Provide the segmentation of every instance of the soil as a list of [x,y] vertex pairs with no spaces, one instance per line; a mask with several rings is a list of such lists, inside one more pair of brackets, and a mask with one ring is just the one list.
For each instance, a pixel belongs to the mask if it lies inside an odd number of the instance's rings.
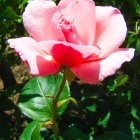
[[[13,73],[16,80],[17,84],[21,84],[28,80],[32,77],[30,74],[30,70],[28,65],[22,62],[20,64],[16,64],[13,66],[11,66],[11,69]],[[3,88],[3,82],[0,78],[0,90],[3,90],[4,86]]]

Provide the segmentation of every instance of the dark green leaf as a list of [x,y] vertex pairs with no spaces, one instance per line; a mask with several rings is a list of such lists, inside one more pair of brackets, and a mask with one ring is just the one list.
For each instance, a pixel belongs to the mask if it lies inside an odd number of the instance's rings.
[[124,133],[117,131],[109,131],[111,132],[106,132],[105,134],[101,136],[96,138],[95,140],[133,140],[130,136]]
[[0,115],[0,138],[9,139],[10,135],[10,127],[9,122],[5,116],[1,114]]
[[46,127],[42,127],[40,130],[40,135],[39,140],[44,140],[45,137],[46,139],[47,133],[47,128]]
[[33,121],[24,129],[24,130],[22,134],[19,139],[20,140],[38,140],[40,135],[40,130],[42,123],[41,122]]
[[[19,99],[18,104],[22,112],[29,117],[36,120],[41,121],[51,120],[52,118],[52,108],[53,108],[52,104],[53,98],[47,97],[45,96],[47,95],[51,95],[55,96],[61,82],[62,76],[62,74],[59,74],[55,81],[53,75],[50,75],[46,77],[35,77],[28,82],[23,89]],[[70,94],[69,89],[68,83],[66,83],[62,92],[59,98],[59,101],[63,100],[68,98]],[[57,113],[57,115],[61,115],[65,109],[67,105],[67,102],[66,102],[58,108]]]
[[10,99],[4,98],[1,97],[0,100],[0,111],[4,111],[13,109],[14,108],[14,104]]
[[110,81],[109,85],[107,87],[110,91],[114,91],[117,87],[124,85],[128,80],[129,79],[128,75],[118,75],[116,79],[112,81]]
[[116,105],[120,105],[124,104],[128,102],[128,96],[122,93],[121,94],[123,95],[118,94],[115,96],[114,97],[114,104]]
[[12,20],[21,18],[13,11],[13,9],[9,6],[7,6],[6,9],[4,9],[1,13],[0,17],[0,21],[3,21],[1,22]]
[[70,127],[68,130],[64,131],[63,136],[62,136],[64,140],[89,140],[89,138],[90,136],[84,133],[80,130],[77,128],[73,126],[74,127]]
[[[54,133],[49,139],[50,140],[56,140]],[[62,140],[64,139],[60,136],[59,135],[60,140]]]
[[1,35],[5,35],[8,29],[8,25],[3,22],[0,22],[0,33]]

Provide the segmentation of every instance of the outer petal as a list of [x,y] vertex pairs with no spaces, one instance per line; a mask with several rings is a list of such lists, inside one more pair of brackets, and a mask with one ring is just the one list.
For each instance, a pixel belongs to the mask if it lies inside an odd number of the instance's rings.
[[59,63],[63,65],[65,65],[70,66],[79,64],[84,62],[93,60],[98,59],[98,55],[100,54],[100,50],[96,47],[92,46],[83,46],[70,43],[63,41],[64,42],[56,41],[42,41],[44,42],[39,42],[37,45],[39,49],[46,53],[50,53],[55,60]]
[[119,47],[123,42],[126,36],[126,34],[127,30],[125,21],[122,15],[118,9],[113,7],[105,6],[107,7],[96,6],[96,31],[94,43],[93,45],[95,46],[95,45],[100,47],[102,51],[102,56],[110,53],[119,48]]
[[56,23],[53,19],[53,15],[57,10],[57,8],[54,2],[50,0],[33,0],[35,1],[31,1],[27,6],[24,13],[23,14],[23,19],[24,25],[26,29],[29,33],[36,41],[51,40],[64,40],[64,38],[60,28],[56,26],[58,25]]
[[[96,19],[95,18],[95,5],[93,1],[87,0],[73,0],[70,4],[68,0],[68,4],[62,11],[62,13],[72,21],[73,21],[77,32],[81,37],[81,41],[82,40],[84,45],[92,45],[94,40],[95,30]],[[60,1],[60,6],[63,5],[65,5],[67,3],[66,0],[63,0],[62,3]],[[61,6],[60,8],[62,8]],[[58,6],[59,8],[59,5]]]
[[90,63],[87,63],[71,67],[72,72],[79,78],[85,82],[92,84],[92,83],[96,83],[103,80],[106,77],[114,74],[116,70],[118,70],[124,62],[129,61],[133,58],[135,49],[117,49],[119,50],[115,52],[111,54],[111,55],[104,59],[99,61],[95,61]]
[[27,37],[22,37],[24,38],[10,39],[7,41],[10,43],[10,47],[15,49],[19,54],[23,61],[30,65],[30,71],[32,75],[37,75],[44,76],[57,72],[57,71],[59,68],[59,64],[57,64],[53,61],[51,56],[49,54],[45,54],[41,53],[40,52],[36,46],[37,46],[37,42],[31,38]]
[[61,0],[58,5],[58,7],[63,8],[64,8],[73,0]]

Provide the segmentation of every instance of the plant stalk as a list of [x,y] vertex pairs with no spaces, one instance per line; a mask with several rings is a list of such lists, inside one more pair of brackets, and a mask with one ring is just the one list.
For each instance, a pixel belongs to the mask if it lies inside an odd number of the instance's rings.
[[52,128],[53,126],[53,131],[55,135],[56,139],[56,140],[60,140],[59,135],[59,130],[57,120],[57,113],[56,115],[57,111],[57,103],[63,89],[66,82],[66,78],[65,73],[64,71],[61,83],[59,88],[54,99],[53,100],[53,108],[52,121],[53,125]]

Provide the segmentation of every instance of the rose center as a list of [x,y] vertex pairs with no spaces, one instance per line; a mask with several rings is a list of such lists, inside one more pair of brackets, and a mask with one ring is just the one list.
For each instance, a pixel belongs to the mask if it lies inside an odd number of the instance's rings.
[[60,28],[65,38],[65,41],[68,42],[76,44],[79,44],[77,45],[81,44],[80,39],[79,41],[79,36],[76,30],[74,22],[76,20],[72,20],[68,17],[63,14],[63,11],[55,13],[54,18],[58,28]]
[[64,30],[68,30],[69,32],[72,28],[72,25],[70,21],[63,16],[60,16],[58,20],[58,24],[62,31]]

